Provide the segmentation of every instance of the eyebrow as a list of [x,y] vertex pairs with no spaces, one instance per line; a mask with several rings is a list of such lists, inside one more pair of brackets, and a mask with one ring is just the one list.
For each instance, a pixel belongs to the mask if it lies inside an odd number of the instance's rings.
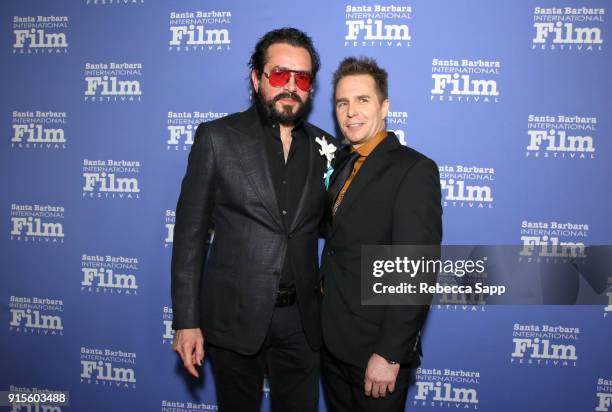
[[[371,96],[367,94],[363,94],[365,95],[359,95],[355,97],[355,99],[370,98],[371,98]],[[347,98],[343,97],[335,100],[336,103],[341,102],[347,102],[350,100]]]
[[278,65],[273,67],[272,66],[271,70],[286,70],[291,72],[298,73],[312,74],[310,71],[306,70],[298,70],[290,69],[284,66]]

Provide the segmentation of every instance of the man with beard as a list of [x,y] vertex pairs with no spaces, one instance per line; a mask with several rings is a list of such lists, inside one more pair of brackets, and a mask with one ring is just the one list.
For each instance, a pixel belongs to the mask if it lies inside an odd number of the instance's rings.
[[[329,134],[303,120],[309,108],[314,78],[319,68],[319,58],[310,38],[294,27],[270,31],[259,40],[250,59],[252,88],[255,102],[248,110],[201,125],[197,128],[177,206],[172,265],[173,328],[177,331],[172,348],[179,354],[186,369],[196,378],[206,352],[211,361],[220,411],[254,411],[260,408],[264,373],[269,376],[272,410],[277,411],[316,411],[318,407],[319,350],[321,343],[319,304],[321,299],[317,263],[318,230],[326,202],[324,178],[335,147]],[[207,239],[214,229],[214,235],[209,247]]]

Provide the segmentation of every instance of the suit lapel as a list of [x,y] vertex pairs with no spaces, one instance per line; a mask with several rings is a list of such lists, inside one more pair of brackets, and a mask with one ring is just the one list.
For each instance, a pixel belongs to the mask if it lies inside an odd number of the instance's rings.
[[265,138],[263,131],[254,112],[254,106],[247,114],[249,119],[247,128],[243,132],[242,127],[236,127],[228,126],[231,130],[237,133],[240,139],[229,139],[232,143],[232,145],[239,158],[239,162],[249,182],[252,186],[257,194],[260,200],[274,221],[282,228],[283,225],[279,210],[270,170],[263,139]]
[[338,158],[334,165],[334,171],[330,179],[330,183],[328,193],[328,202],[330,210],[341,189],[343,182],[338,181],[338,176],[341,170],[346,166],[345,163],[350,160],[350,150],[349,146],[344,146],[339,152]]

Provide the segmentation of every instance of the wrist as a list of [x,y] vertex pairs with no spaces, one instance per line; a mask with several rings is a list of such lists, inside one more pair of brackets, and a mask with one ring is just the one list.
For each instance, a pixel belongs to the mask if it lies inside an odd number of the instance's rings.
[[383,359],[389,364],[392,365],[396,365],[400,363],[391,359],[386,358],[386,357],[379,354],[376,355],[380,356]]
[[388,364],[393,365],[397,365],[400,363],[392,360],[390,360],[385,358],[385,360],[386,360]]

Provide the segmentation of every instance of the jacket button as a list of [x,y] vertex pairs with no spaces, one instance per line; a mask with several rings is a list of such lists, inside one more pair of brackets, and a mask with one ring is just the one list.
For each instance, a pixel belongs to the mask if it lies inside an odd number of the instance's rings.
[[332,249],[327,252],[328,256],[333,256],[334,254],[334,250]]

